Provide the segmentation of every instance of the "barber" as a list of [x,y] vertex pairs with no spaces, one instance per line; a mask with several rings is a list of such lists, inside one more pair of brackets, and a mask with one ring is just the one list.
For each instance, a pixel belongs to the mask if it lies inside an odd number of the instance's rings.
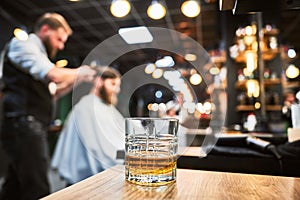
[[47,131],[51,118],[53,95],[49,92],[49,84],[54,82],[57,87],[56,95],[61,95],[71,90],[75,81],[92,81],[95,72],[87,66],[82,66],[76,69],[58,68],[51,60],[56,55],[57,51],[64,49],[64,45],[68,38],[73,32],[64,17],[56,13],[46,13],[39,18],[34,27],[34,32],[30,34],[28,39],[24,41],[14,38],[10,41],[5,56],[3,67],[3,79],[4,85],[3,94],[3,120],[1,134],[2,145],[9,158],[9,163],[2,190],[0,195],[0,199],[37,199],[49,194],[50,192],[49,182],[47,177],[49,162],[47,135]]

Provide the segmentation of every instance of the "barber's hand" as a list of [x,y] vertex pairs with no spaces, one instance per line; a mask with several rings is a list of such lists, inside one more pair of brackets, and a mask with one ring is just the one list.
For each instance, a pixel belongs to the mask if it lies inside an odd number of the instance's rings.
[[85,65],[78,67],[77,81],[80,82],[89,82],[93,81],[94,77],[96,73],[97,72],[90,67],[86,65]]
[[92,69],[88,66],[85,65],[75,69],[63,68],[54,67],[48,72],[47,77],[49,80],[58,84],[66,85],[70,85],[75,83],[76,82],[80,82],[85,81],[89,82],[93,80],[94,76],[96,73],[96,71]]
[[70,91],[74,86],[74,83],[86,82],[90,82],[93,81],[96,71],[92,69],[88,66],[85,65],[75,69],[65,68],[54,67],[49,71],[47,75],[47,79],[51,82],[52,82],[50,90],[52,95],[56,96],[60,96],[64,95]]

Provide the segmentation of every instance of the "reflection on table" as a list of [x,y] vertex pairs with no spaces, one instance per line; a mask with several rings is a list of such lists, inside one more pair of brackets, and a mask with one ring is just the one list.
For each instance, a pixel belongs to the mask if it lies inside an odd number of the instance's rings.
[[177,169],[177,182],[165,186],[155,187],[145,187],[132,184],[125,181],[124,166],[119,165],[105,171],[69,187],[45,197],[44,200],[61,199],[148,199],[235,199],[239,200],[256,199],[300,199],[300,178],[282,177],[275,176],[255,175],[234,173],[216,172],[196,170]]

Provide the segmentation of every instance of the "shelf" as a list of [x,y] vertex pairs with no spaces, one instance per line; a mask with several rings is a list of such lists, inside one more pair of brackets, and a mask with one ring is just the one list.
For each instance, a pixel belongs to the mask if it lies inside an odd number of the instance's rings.
[[[278,84],[281,84],[281,79],[279,78],[273,78],[269,79],[264,79],[264,84],[266,87]],[[239,89],[246,89],[246,86],[247,80],[242,80],[244,81],[238,81],[235,83],[235,87]]]
[[262,52],[263,60],[269,61],[275,58],[276,56],[279,52],[278,48],[276,49],[272,49],[266,50]]
[[269,79],[264,79],[264,85],[267,86],[279,84],[281,84],[281,79],[279,78],[273,78]]
[[244,81],[238,81],[235,83],[235,87],[239,89],[245,89],[246,87],[247,80],[242,80]]
[[[255,109],[254,105],[238,105],[236,108],[237,111],[254,111],[258,109]],[[280,111],[282,110],[282,106],[280,105],[267,105],[266,108],[267,111]]]
[[298,56],[293,57],[295,58],[290,58],[287,54],[281,53],[281,55],[280,55],[282,60],[288,63],[293,61],[294,60],[298,58]]
[[[247,76],[247,75],[236,77],[242,81],[237,80],[234,85],[238,95],[235,102],[237,103],[234,109],[240,113],[236,116],[242,116],[246,114],[252,113],[264,115],[268,118],[275,114],[276,116],[281,114],[282,109],[281,100],[279,96],[283,87],[282,84],[282,79],[279,75],[279,69],[282,70],[282,61],[280,60],[280,56],[286,56],[282,54],[282,49],[278,46],[273,46],[278,44],[273,42],[279,39],[277,37],[279,29],[270,28],[269,25],[267,28],[259,30],[255,33],[264,33],[262,38],[260,34],[258,38],[251,37],[245,38],[237,38],[236,45],[237,49],[231,48],[235,51],[230,54],[233,59],[240,67],[238,73],[239,76],[245,65],[255,63],[256,71]],[[259,96],[255,98],[249,98],[247,94],[248,92],[248,81],[253,80],[253,90],[259,88]],[[242,105],[243,103],[247,105]]]
[[275,28],[270,29],[272,30],[266,30],[268,29],[264,28],[262,30],[265,36],[266,35],[278,35],[279,33],[279,29]]
[[238,105],[236,108],[237,111],[255,111],[256,110],[254,106],[255,105]]
[[62,130],[62,126],[61,125],[55,126],[57,125],[52,125],[54,126],[49,126],[48,128],[48,132],[52,132],[50,133],[54,132],[58,132]]
[[282,111],[282,106],[280,105],[267,105],[266,108],[267,111]]
[[298,81],[288,81],[290,82],[286,81],[283,81],[282,84],[283,88],[286,89],[291,89],[300,87],[300,82]]
[[[262,54],[263,60],[268,61],[269,61],[275,58],[276,56],[279,52],[279,50],[277,49],[268,49],[270,50],[266,50],[262,51]],[[241,63],[246,63],[246,54],[250,52],[257,53],[256,51],[248,50],[246,51],[245,51],[241,53],[235,58],[236,62]]]

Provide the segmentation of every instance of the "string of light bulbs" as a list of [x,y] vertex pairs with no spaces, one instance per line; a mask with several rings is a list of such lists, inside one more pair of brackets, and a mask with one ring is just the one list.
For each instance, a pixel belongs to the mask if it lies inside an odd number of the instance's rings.
[[[110,11],[112,15],[119,18],[124,17],[130,13],[131,7],[130,2],[127,0],[113,0],[110,7]],[[148,6],[147,10],[147,14],[151,19],[158,20],[163,18],[166,14],[166,7],[161,3],[157,0],[152,0],[151,4]],[[188,0],[184,2],[183,2],[181,6],[181,12],[186,16],[191,18],[195,17],[199,15],[201,10],[200,6],[200,2],[196,0]]]

